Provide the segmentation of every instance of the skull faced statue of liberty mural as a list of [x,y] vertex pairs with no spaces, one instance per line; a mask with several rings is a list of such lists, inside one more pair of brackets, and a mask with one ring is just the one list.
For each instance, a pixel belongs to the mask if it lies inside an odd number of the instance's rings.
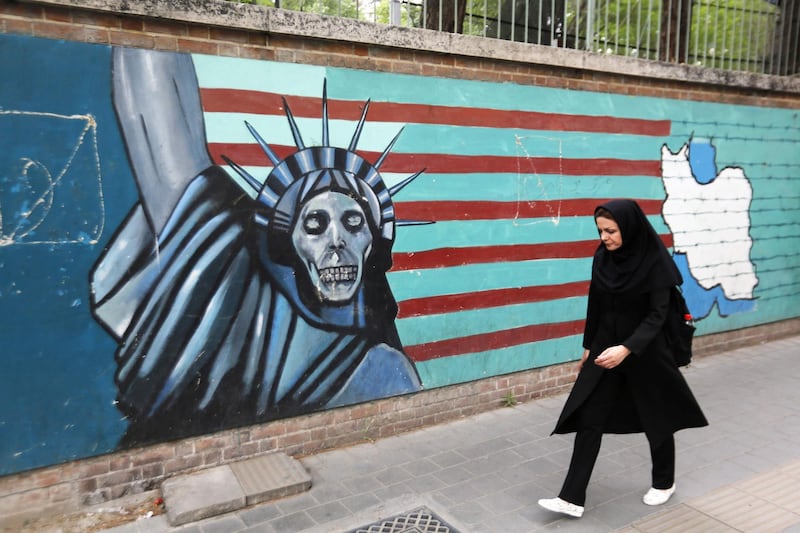
[[302,208],[292,234],[292,241],[300,262],[305,268],[318,297],[323,301],[332,302],[345,302],[351,300],[361,283],[365,262],[371,250],[372,236],[366,221],[366,215],[356,200],[345,194],[336,192],[327,191],[310,199]]
[[253,191],[251,196],[207,155],[202,112],[192,60],[189,55],[117,48],[114,52],[115,106],[141,198],[107,246],[91,273],[94,316],[117,341],[117,405],[130,422],[121,446],[192,435],[420,390],[421,384],[414,365],[404,353],[394,323],[397,307],[386,279],[396,224],[392,196],[419,174],[389,189],[378,172],[397,136],[373,164],[355,153],[370,103],[366,102],[348,148],[330,146],[326,88],[322,87],[322,144],[306,147],[286,99],[284,108],[297,150],[280,159],[251,123],[244,123],[273,167],[263,182],[231,158],[221,156]]

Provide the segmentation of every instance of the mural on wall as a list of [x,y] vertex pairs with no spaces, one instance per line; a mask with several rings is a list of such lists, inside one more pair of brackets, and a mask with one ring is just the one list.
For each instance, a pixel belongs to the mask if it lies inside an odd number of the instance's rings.
[[693,139],[674,153],[666,146],[662,147],[662,177],[667,195],[663,208],[663,216],[673,236],[673,255],[684,278],[683,290],[693,316],[697,318],[707,317],[716,303],[721,314],[726,315],[753,310],[755,304],[754,291],[758,281],[750,255],[752,244],[750,233],[750,207],[752,200],[752,187],[742,168],[729,166],[717,172],[714,147],[709,139]]
[[[592,210],[614,196],[635,198],[675,255],[701,335],[797,317],[799,236],[800,115],[791,110],[420,76],[238,58],[154,52],[0,34],[0,69],[15,73],[15,83],[0,83],[0,359],[0,475],[148,442],[566,362],[579,356],[592,252],[598,244]],[[403,221],[435,221],[394,232]]]
[[355,152],[369,111],[366,103],[348,148],[331,147],[326,95],[322,88],[322,145],[307,147],[286,100],[282,101],[297,151],[281,159],[250,123],[244,123],[273,166],[266,179],[258,179],[237,163],[223,156],[258,196],[253,199],[208,157],[199,91],[190,55],[117,48],[113,52],[114,101],[141,197],[92,273],[93,311],[118,342],[117,403],[130,422],[122,446],[242,425],[421,390],[421,383],[411,360],[405,355],[394,324],[397,308],[386,279],[397,224],[391,197],[419,175],[414,174],[393,188],[387,188],[378,171],[392,145],[372,165]]

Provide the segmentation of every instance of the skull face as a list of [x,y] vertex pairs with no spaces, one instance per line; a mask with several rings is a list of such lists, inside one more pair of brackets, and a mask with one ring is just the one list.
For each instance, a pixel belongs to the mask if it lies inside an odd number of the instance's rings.
[[363,209],[355,200],[341,193],[328,191],[315,196],[302,207],[292,233],[292,241],[295,249],[310,278],[322,302],[341,303],[351,300],[361,283],[366,259],[372,249],[372,235]]

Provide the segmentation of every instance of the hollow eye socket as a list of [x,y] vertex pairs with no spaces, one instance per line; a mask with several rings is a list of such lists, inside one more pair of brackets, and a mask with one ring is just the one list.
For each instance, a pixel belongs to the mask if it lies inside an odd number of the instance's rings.
[[364,225],[365,222],[363,214],[358,211],[354,210],[347,210],[342,216],[341,220],[343,225],[349,232],[354,233],[359,232]]
[[330,223],[330,219],[326,212],[320,211],[315,211],[307,215],[303,222],[303,228],[308,235],[319,235],[324,233]]

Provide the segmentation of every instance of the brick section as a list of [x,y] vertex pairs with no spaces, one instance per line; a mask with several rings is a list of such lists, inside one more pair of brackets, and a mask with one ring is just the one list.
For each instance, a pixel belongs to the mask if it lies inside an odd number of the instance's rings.
[[[503,406],[507,401],[526,401],[565,392],[576,377],[576,364],[563,364],[359,405],[205,436],[107,455],[12,475],[0,477],[0,516],[19,516],[22,509],[31,516],[75,510],[84,505],[99,503],[157,488],[166,478],[277,450],[296,456],[384,437],[456,419]],[[639,76],[576,71],[551,65],[451,56],[446,54],[233,29],[68,8],[5,1],[0,4],[0,32],[95,43],[303,63],[452,78],[504,82],[602,92],[754,105],[767,105],[800,108],[800,96],[774,93],[758,90],[646,79]],[[699,338],[695,350],[698,356],[800,333],[800,319],[794,320]]]

